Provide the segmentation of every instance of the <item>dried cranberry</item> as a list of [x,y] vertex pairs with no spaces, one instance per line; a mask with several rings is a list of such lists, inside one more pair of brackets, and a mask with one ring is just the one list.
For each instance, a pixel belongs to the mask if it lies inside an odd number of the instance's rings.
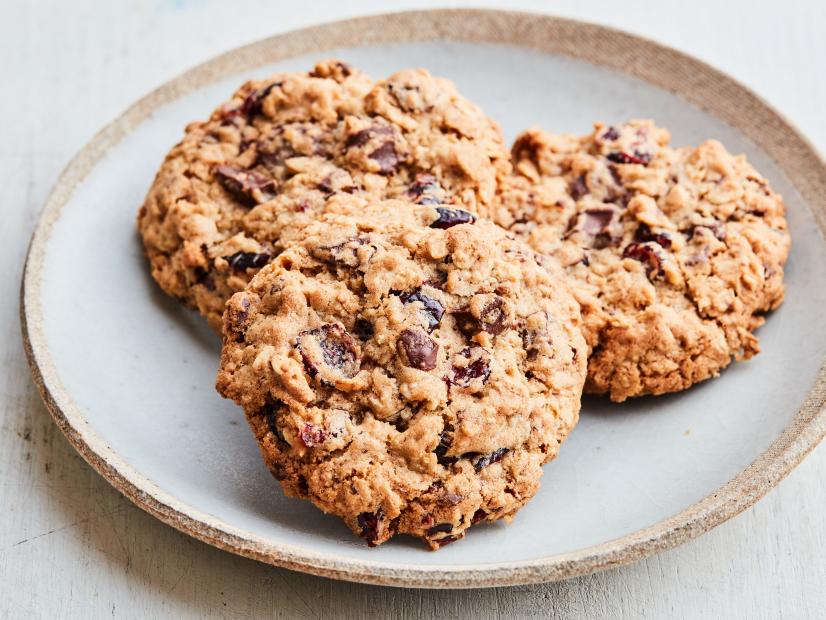
[[421,288],[403,292],[399,298],[405,304],[420,302],[423,307],[423,314],[427,323],[427,330],[429,334],[439,325],[445,311],[441,303],[422,292]]
[[440,533],[449,533],[453,531],[453,527],[451,523],[439,523],[429,528],[426,532],[428,536],[433,536]]
[[460,209],[451,209],[443,207],[435,207],[439,217],[428,226],[437,229],[447,229],[457,225],[463,224],[474,223],[476,220],[475,216],[468,212]]
[[243,271],[247,269],[259,269],[267,264],[271,260],[272,256],[267,253],[237,252],[229,256],[223,257],[228,263],[231,269],[235,271]]
[[218,180],[224,188],[238,200],[248,206],[255,206],[260,201],[265,202],[273,197],[276,188],[274,180],[254,171],[245,170],[226,165],[216,167],[215,173]]
[[622,151],[618,151],[616,152],[611,152],[606,156],[609,161],[619,164],[633,164],[646,165],[650,163],[651,157],[649,154],[636,151],[632,154]]
[[509,448],[501,448],[479,458],[474,464],[474,470],[478,473],[484,468],[494,463],[498,462],[509,452]]
[[437,457],[437,461],[440,465],[445,466],[455,463],[458,459],[458,457],[447,456],[446,454],[450,447],[452,442],[452,433],[454,429],[452,425],[446,424],[443,431],[440,435],[440,441],[434,452]]
[[646,224],[642,224],[636,229],[634,238],[638,242],[653,242],[658,244],[665,249],[670,249],[672,244],[671,240],[667,233],[655,233]]
[[420,329],[405,329],[401,334],[398,342],[398,346],[403,355],[406,360],[406,365],[410,367],[425,371],[434,369],[436,365],[439,345],[435,342]]
[[417,204],[426,205],[434,205],[443,203],[443,199],[444,191],[434,176],[430,174],[421,173],[417,175],[414,181],[409,187],[407,193]]
[[296,347],[299,351],[309,376],[319,375],[324,382],[341,377],[352,378],[360,371],[360,357],[356,343],[347,331],[338,324],[325,324],[318,328],[301,332],[298,336]]
[[652,274],[657,275],[662,273],[662,262],[656,251],[649,245],[634,242],[628,245],[623,252],[623,257],[633,259],[643,263],[646,267],[646,274],[650,277]]
[[461,365],[453,364],[452,369],[451,383],[460,386],[467,386],[477,379],[481,379],[482,384],[486,383],[490,375],[490,368],[487,353],[483,348],[476,346],[463,349],[458,355],[468,361],[465,365]]
[[310,448],[323,443],[328,438],[329,434],[326,430],[310,423],[305,423],[298,434],[300,438],[306,447]]
[[589,191],[585,181],[585,176],[581,175],[575,179],[570,185],[569,190],[570,195],[574,200],[578,200],[582,197],[589,193]]
[[356,334],[362,342],[368,340],[374,335],[374,325],[368,320],[361,317],[355,320],[354,329]]
[[614,126],[611,126],[602,134],[601,139],[603,140],[612,141],[617,139],[621,136]]
[[370,547],[376,546],[376,541],[379,535],[379,530],[381,522],[384,518],[383,508],[379,508],[375,513],[369,512],[364,512],[358,515],[357,520],[358,525],[361,529],[360,535],[365,539]]
[[388,140],[379,147],[369,154],[369,158],[377,162],[382,174],[388,174],[393,172],[402,160],[402,157],[397,153],[393,140]]

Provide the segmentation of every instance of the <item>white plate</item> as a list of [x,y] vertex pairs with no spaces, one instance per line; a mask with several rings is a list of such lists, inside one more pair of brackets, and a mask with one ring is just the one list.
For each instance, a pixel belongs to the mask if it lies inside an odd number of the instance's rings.
[[[220,547],[293,569],[366,582],[432,586],[473,586],[531,582],[565,577],[636,559],[699,534],[750,505],[787,473],[824,434],[823,388],[815,389],[826,352],[821,313],[826,304],[826,246],[821,235],[826,178],[823,163],[794,129],[742,87],[699,62],[630,35],[566,20],[496,12],[446,11],[366,18],[277,37],[212,60],[146,97],[92,141],[70,165],[47,204],[34,237],[24,279],[24,333],[35,378],[57,422],[86,459],[135,502],[172,525]],[[307,502],[285,498],[264,466],[240,411],[212,389],[220,345],[201,319],[163,295],[149,276],[134,224],[137,209],[166,151],[178,140],[187,121],[205,117],[246,78],[280,70],[306,70],[319,58],[339,56],[379,78],[401,68],[422,66],[449,79],[502,125],[507,140],[534,123],[554,132],[587,133],[593,121],[619,122],[633,117],[650,117],[671,130],[675,145],[694,144],[710,136],[722,140],[733,152],[744,152],[785,197],[794,245],[787,272],[788,299],[758,332],[764,353],[681,395],[633,400],[620,406],[586,398],[580,424],[554,462],[547,466],[539,495],[509,524],[475,527],[463,541],[432,554],[420,544],[402,538],[370,550],[336,518],[323,515]]]

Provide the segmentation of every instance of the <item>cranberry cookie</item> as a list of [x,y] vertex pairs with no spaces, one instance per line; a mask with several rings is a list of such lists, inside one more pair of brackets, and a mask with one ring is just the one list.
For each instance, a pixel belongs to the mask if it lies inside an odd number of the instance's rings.
[[400,532],[422,538],[434,549],[463,537],[472,524],[510,518],[537,492],[543,464],[555,457],[560,444],[577,422],[586,368],[586,345],[580,331],[579,309],[553,259],[540,256],[496,226],[460,209],[390,200],[366,206],[361,198],[339,195],[311,225],[285,230],[290,246],[254,276],[246,290],[231,297],[224,316],[224,343],[217,387],[221,394],[242,404],[268,466],[288,495],[309,499],[323,511],[338,515],[373,547]]
[[154,278],[166,292],[195,308],[219,331],[226,299],[244,287],[251,276],[281,251],[280,229],[293,218],[312,219],[332,194],[346,193],[378,198],[405,196],[415,202],[457,204],[473,211],[495,199],[499,178],[511,169],[498,126],[458,93],[452,83],[429,75],[425,70],[405,70],[375,84],[362,73],[337,60],[319,63],[312,72],[277,74],[266,80],[247,82],[205,122],[190,123],[181,142],[171,150],[156,177],[137,220]]
[[540,130],[529,130],[518,138],[511,153],[515,171],[503,193],[503,203],[492,219],[525,239],[536,250],[556,257],[567,269],[582,310],[585,333],[590,352],[586,392],[607,394],[619,402],[633,396],[679,391],[717,374],[734,359],[746,359],[760,351],[753,331],[764,322],[763,314],[783,302],[783,270],[790,246],[782,199],[742,156],[733,156],[718,142],[710,140],[695,148],[671,148],[668,132],[647,121],[633,121],[621,126],[596,125],[593,133],[582,138],[550,135]]

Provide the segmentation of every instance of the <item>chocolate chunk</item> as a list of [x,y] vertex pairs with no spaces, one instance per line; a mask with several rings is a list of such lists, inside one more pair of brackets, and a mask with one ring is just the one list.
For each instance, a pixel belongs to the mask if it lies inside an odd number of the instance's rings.
[[474,514],[471,520],[471,524],[476,524],[486,519],[488,515],[484,510],[478,509]]
[[439,301],[430,297],[422,292],[421,288],[403,292],[399,297],[403,304],[408,304],[418,302],[422,304],[423,309],[422,313],[427,323],[427,329],[428,333],[432,333],[435,328],[438,327],[445,312],[444,308]]
[[649,245],[635,242],[628,245],[623,252],[623,257],[636,260],[644,264],[646,268],[646,273],[649,277],[658,275],[662,273],[662,263],[661,259],[655,250]]
[[250,118],[261,113],[263,100],[265,99],[274,88],[281,86],[283,82],[274,82],[261,89],[252,92],[246,97],[240,109],[242,114],[248,118]]
[[715,221],[708,224],[701,224],[692,226],[686,233],[689,240],[692,240],[698,229],[706,229],[712,232],[715,238],[721,241],[725,241],[726,237],[726,231],[723,222]]
[[668,233],[655,233],[646,224],[641,224],[635,232],[634,240],[641,243],[648,242],[653,242],[658,244],[665,249],[670,249],[672,244],[671,238],[669,237]]
[[285,445],[289,445],[277,425],[277,414],[284,406],[283,402],[277,401],[278,402],[266,404],[258,414],[265,418],[269,432],[273,435],[278,442]]
[[235,271],[243,271],[247,269],[259,269],[268,264],[272,257],[269,253],[241,252],[237,252],[229,256],[223,257],[228,263],[231,269]]
[[451,209],[443,207],[435,207],[439,217],[429,225],[430,228],[441,229],[447,229],[457,225],[463,224],[474,223],[476,220],[475,216],[468,212],[460,209]]
[[449,535],[435,541],[434,541],[440,548],[447,545],[460,539],[462,537],[451,536],[453,535]]
[[375,150],[369,154],[369,158],[372,159],[378,163],[382,174],[391,174],[402,160],[401,156],[397,153],[393,140],[388,140]]
[[446,424],[443,431],[440,435],[440,441],[434,452],[437,457],[437,461],[440,465],[445,466],[455,463],[458,459],[458,457],[447,456],[446,454],[452,443],[452,433],[454,429],[452,425]]
[[346,330],[338,324],[325,324],[318,328],[301,332],[298,336],[296,346],[299,351],[308,374],[313,377],[319,375],[320,379],[328,383],[336,379],[353,377],[360,371],[360,356],[358,345]]
[[509,452],[509,448],[501,448],[479,458],[474,464],[474,470],[478,473],[484,468],[494,463],[498,462]]
[[381,521],[385,518],[381,507],[375,512],[364,512],[358,515],[357,520],[358,525],[361,529],[360,535],[366,540],[369,546],[374,547],[378,538]]
[[274,180],[254,171],[245,170],[226,165],[220,165],[215,170],[216,177],[223,187],[240,202],[248,206],[254,206],[259,203],[268,201],[274,196],[276,187]]
[[311,250],[311,253],[314,258],[333,266],[344,265],[348,267],[355,268],[359,266],[360,262],[358,253],[360,247],[370,243],[370,238],[366,236],[353,237],[341,243],[329,246],[320,246]]
[[456,493],[449,492],[445,492],[442,496],[442,500],[447,504],[453,506],[458,505],[462,500],[464,497]]
[[484,305],[479,318],[479,325],[485,331],[493,335],[498,335],[508,327],[507,322],[507,316],[504,307],[504,300],[500,297],[496,297]]
[[196,267],[193,271],[194,278],[196,284],[202,285],[206,288],[211,291],[215,290],[215,281],[212,272],[202,267]]
[[585,181],[585,177],[586,176],[582,175],[573,180],[574,181],[570,184],[569,191],[570,195],[574,200],[578,200],[589,193],[587,185]]
[[451,313],[456,323],[456,326],[459,331],[469,338],[473,337],[476,333],[480,331],[480,327],[477,320],[467,309]]
[[581,216],[579,226],[582,231],[590,235],[595,236],[606,232],[606,230],[612,222],[615,214],[614,210],[609,208],[599,209],[601,208],[586,209]]
[[374,325],[368,320],[360,317],[355,321],[354,328],[355,332],[361,341],[368,341],[374,334]]
[[567,232],[566,237],[578,232],[583,234],[590,238],[591,244],[594,249],[600,249],[614,245],[618,242],[611,229],[617,213],[616,209],[609,207],[587,209],[573,219]]
[[436,366],[439,345],[420,329],[406,329],[401,333],[398,343],[399,350],[402,355],[403,361],[407,366],[427,371],[435,368]]
[[426,205],[433,205],[442,204],[445,192],[439,184],[437,180],[433,175],[421,173],[417,175],[414,181],[409,187],[407,193],[417,204]]
[[451,523],[439,523],[429,528],[426,532],[428,536],[433,536],[439,533],[448,533],[452,532],[453,528]]
[[345,143],[346,149],[354,148],[358,148],[366,145],[373,136],[381,136],[392,135],[394,132],[393,127],[389,125],[382,125],[378,124],[359,131],[353,134],[349,135]]

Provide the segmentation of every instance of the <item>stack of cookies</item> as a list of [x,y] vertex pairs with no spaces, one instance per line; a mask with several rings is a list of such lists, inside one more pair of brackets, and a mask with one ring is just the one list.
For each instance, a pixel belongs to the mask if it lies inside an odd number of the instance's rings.
[[404,70],[378,83],[341,61],[324,61],[308,73],[285,73],[245,84],[205,122],[192,123],[161,166],[137,220],[155,281],[168,293],[200,312],[223,339],[217,391],[241,405],[267,464],[288,495],[304,498],[342,519],[372,547],[399,533],[421,537],[433,550],[462,538],[470,525],[510,518],[537,493],[543,467],[577,424],[582,391],[618,400],[677,391],[716,375],[734,359],[747,359],[759,351],[754,331],[783,299],[783,269],[790,245],[781,198],[748,163],[713,140],[694,148],[670,148],[668,132],[645,120],[595,128],[582,138],[529,129],[507,150],[498,125],[446,81],[421,70]]

